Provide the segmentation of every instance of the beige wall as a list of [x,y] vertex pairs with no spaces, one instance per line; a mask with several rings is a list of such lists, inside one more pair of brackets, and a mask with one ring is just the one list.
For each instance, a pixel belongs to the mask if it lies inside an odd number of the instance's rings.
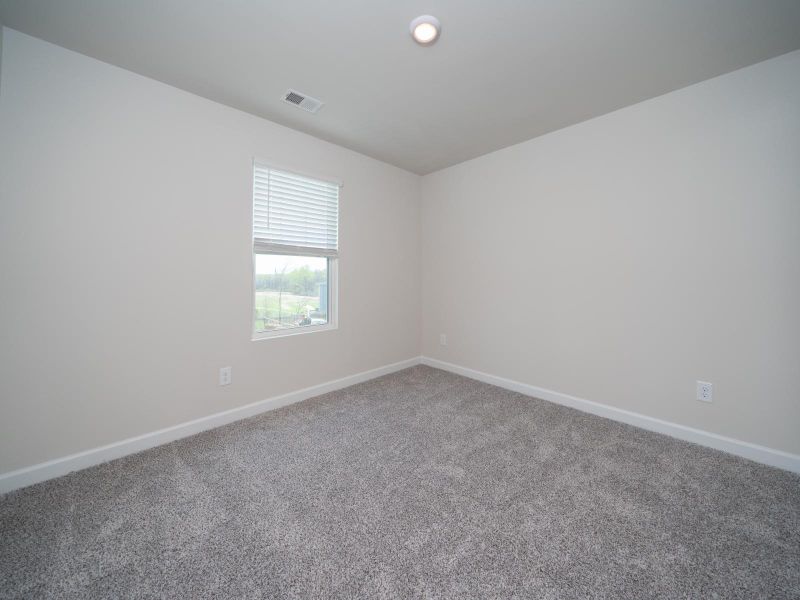
[[[2,290],[0,361],[0,473],[51,459],[416,356],[419,349],[419,177],[355,153],[6,29],[0,92],[0,279]],[[251,342],[251,163],[253,155],[310,173],[335,177],[344,181],[341,199],[339,330]],[[233,366],[233,385],[218,387],[218,367]]]
[[[422,354],[477,370],[789,452],[800,453],[800,52],[795,52],[425,176],[422,185],[423,309]],[[714,383],[714,404],[695,401],[695,380]],[[447,333],[448,346],[439,346],[439,333]]]

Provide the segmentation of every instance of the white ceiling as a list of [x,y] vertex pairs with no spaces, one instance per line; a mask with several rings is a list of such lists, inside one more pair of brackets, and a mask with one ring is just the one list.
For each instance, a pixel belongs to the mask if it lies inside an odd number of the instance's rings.
[[[0,0],[0,21],[7,26],[358,151],[412,171],[427,173],[601,114],[800,48],[800,0],[224,0]],[[442,21],[442,38],[432,47],[417,46],[407,33],[410,19],[428,12]],[[290,87],[325,101],[322,112],[313,115],[281,102],[281,95]]]

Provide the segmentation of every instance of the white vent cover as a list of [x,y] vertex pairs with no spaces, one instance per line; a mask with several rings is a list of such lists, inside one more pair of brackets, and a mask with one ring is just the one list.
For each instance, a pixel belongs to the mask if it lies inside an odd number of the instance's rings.
[[317,113],[324,104],[319,100],[311,97],[305,94],[289,89],[283,97],[283,101],[296,106],[310,113]]

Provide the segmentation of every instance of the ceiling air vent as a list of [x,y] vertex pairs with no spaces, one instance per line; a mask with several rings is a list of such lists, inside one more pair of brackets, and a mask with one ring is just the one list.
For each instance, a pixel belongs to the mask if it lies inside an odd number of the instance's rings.
[[321,101],[291,89],[286,92],[283,98],[284,101],[288,103],[296,106],[310,113],[317,113],[323,105]]

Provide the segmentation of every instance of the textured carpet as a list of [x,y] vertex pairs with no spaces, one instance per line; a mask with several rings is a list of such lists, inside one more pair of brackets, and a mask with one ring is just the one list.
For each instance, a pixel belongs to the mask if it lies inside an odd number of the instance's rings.
[[800,598],[800,477],[724,454],[425,367],[407,370],[0,497],[0,597],[121,598]]

